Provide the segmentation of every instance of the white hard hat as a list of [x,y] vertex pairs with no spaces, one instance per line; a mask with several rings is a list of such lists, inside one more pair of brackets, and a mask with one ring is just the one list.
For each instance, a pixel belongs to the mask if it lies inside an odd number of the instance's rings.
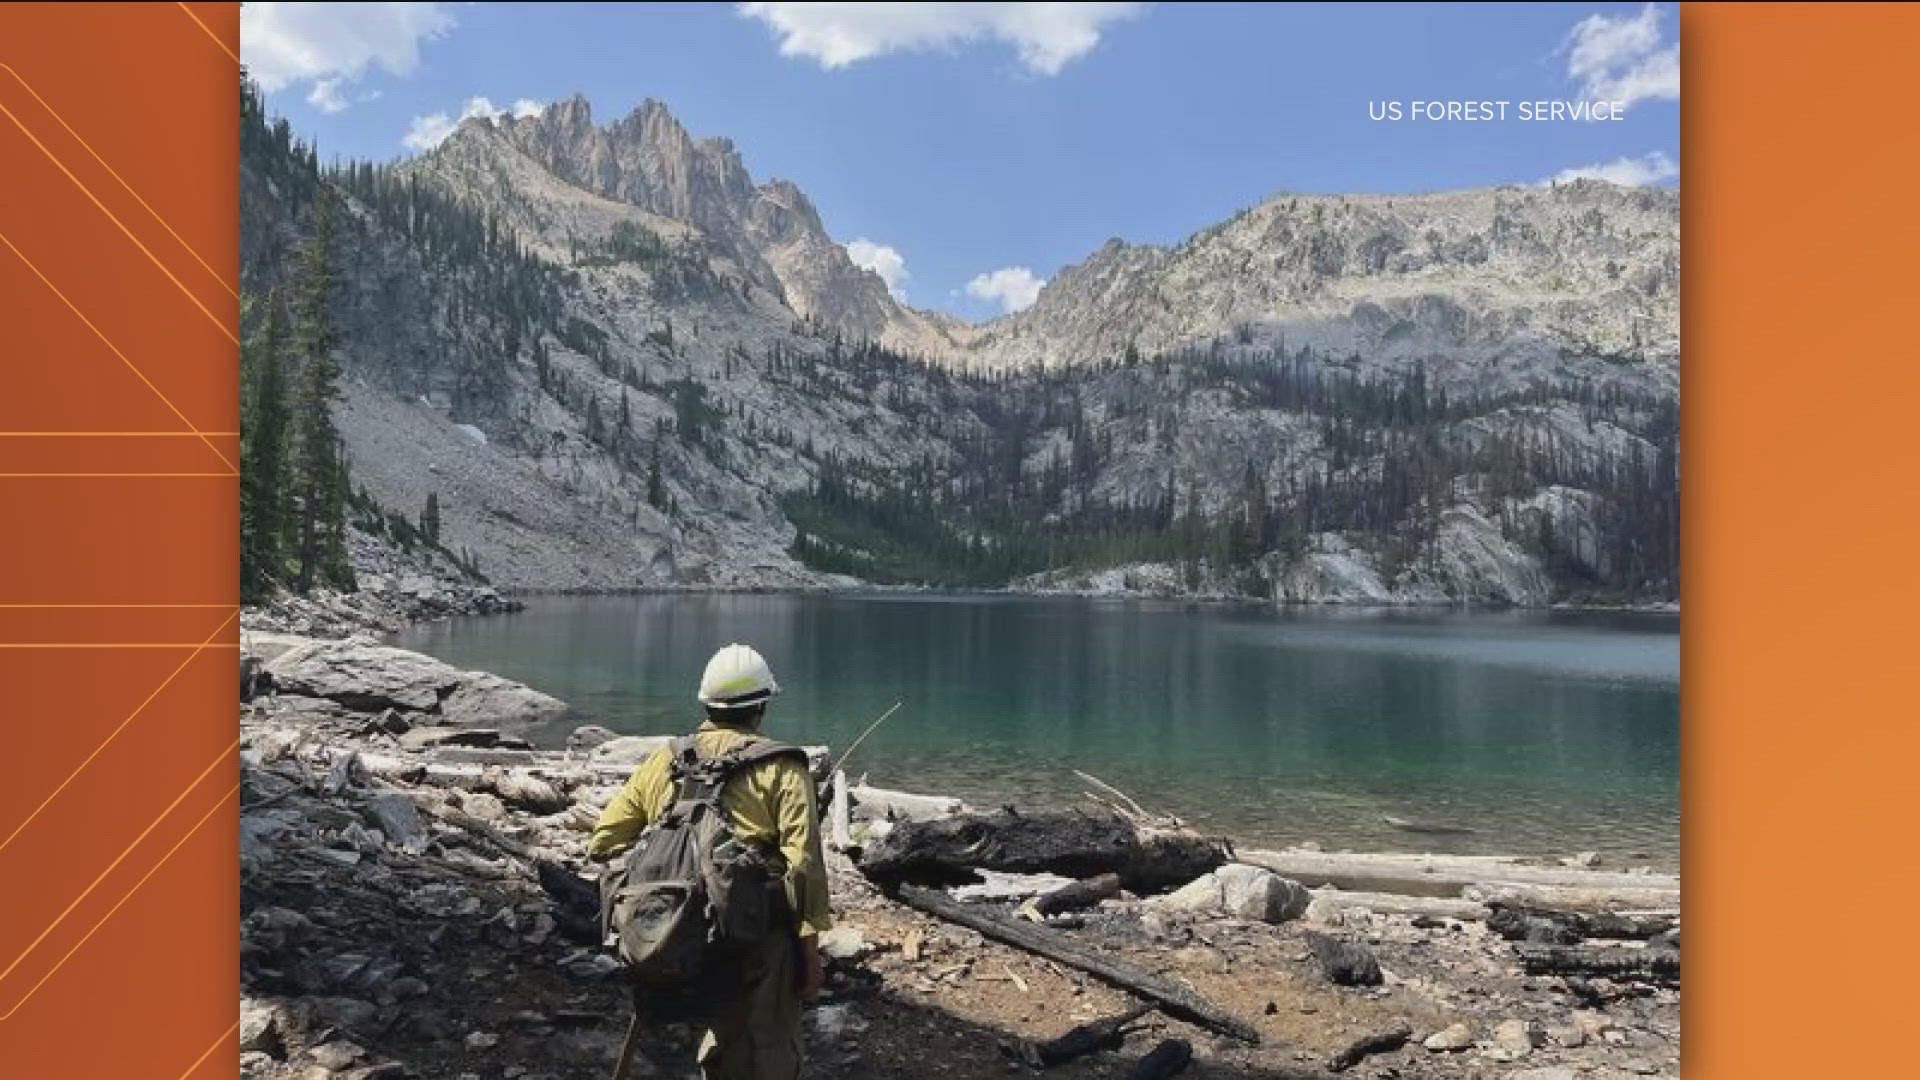
[[712,708],[740,708],[764,702],[777,693],[779,688],[764,658],[750,646],[732,643],[718,650],[705,666],[697,698],[702,704]]

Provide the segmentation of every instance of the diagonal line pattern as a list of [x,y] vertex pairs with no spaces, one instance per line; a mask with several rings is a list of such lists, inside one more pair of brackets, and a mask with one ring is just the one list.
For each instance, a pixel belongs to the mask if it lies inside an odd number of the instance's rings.
[[82,642],[0,642],[0,649],[34,650],[38,649],[61,650],[109,649],[116,650],[166,650],[191,649],[197,653],[210,647],[225,649],[239,646],[225,644],[216,646],[188,643],[104,643]]
[[92,883],[78,894],[62,912],[4,970],[0,970],[0,984],[4,982],[26,957],[32,954],[47,937],[131,854],[214,769],[231,760],[241,741],[237,738],[204,769],[167,807],[157,814],[144,830],[108,865]]
[[237,1033],[240,1021],[236,1020],[232,1026],[209,1046],[180,1076],[179,1080],[184,1080],[191,1075],[218,1049],[232,1036]]
[[[202,303],[126,226],[121,220],[42,143],[36,135],[1,102],[0,112],[15,124],[34,144],[51,161],[102,211],[193,304],[201,310],[228,339],[238,345],[238,339],[225,323]],[[24,80],[8,65],[0,62],[0,69],[5,69],[24,84]]]
[[0,243],[4,243],[109,349],[195,434],[199,436],[212,452],[237,475],[237,467],[225,457],[206,435],[120,350],[57,286],[1,232]]
[[237,784],[223,795],[99,920],[5,1013],[0,1015],[0,1023],[8,1020],[88,942],[147,882],[164,865],[186,844],[213,815],[227,806],[228,800],[237,794],[239,788]]
[[152,208],[126,180],[102,158],[100,154],[55,110],[9,66],[0,64],[41,106],[51,116],[128,192],[174,239],[191,256],[230,294],[238,298],[238,294],[160,214]]
[[220,625],[195,651],[186,658],[128,715],[126,719],[69,774],[4,840],[0,840],[0,852],[4,850],[107,748],[177,677],[237,619],[239,612],[233,611]]
[[234,52],[186,3],[176,0],[178,7],[197,23],[216,44],[230,57],[238,64],[241,60]]

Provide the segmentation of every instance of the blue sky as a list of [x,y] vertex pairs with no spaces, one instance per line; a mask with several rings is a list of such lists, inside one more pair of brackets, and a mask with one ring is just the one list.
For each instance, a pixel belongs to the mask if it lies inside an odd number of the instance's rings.
[[[529,108],[582,92],[605,124],[650,97],[664,101],[696,137],[730,136],[756,179],[790,178],[813,198],[833,236],[886,276],[907,301],[978,320],[1030,301],[1035,286],[1112,238],[1169,244],[1280,191],[1401,193],[1541,182],[1580,169],[1623,182],[1677,184],[1679,153],[1677,11],[1662,5],[773,4],[656,5],[380,4],[245,4],[242,57],[268,88],[268,102],[328,157],[394,159],[430,143],[482,97],[494,109]],[[1373,120],[1370,113],[1395,100],[1407,114],[1415,101],[1508,101],[1506,120]],[[1597,122],[1519,120],[1521,101],[1624,101],[1621,119]]]

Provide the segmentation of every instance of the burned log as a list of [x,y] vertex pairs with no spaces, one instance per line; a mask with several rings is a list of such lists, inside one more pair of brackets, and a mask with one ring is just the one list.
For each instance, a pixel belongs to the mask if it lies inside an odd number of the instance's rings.
[[1638,981],[1677,986],[1680,980],[1680,956],[1678,951],[1666,949],[1632,949],[1597,947],[1569,947],[1522,945],[1516,947],[1523,968],[1529,975],[1549,975],[1601,977],[1617,981]]
[[1185,1070],[1193,1058],[1192,1046],[1183,1039],[1167,1039],[1162,1041],[1147,1055],[1142,1059],[1128,1075],[1128,1080],[1164,1080]]
[[1411,1039],[1412,1030],[1405,1026],[1364,1036],[1330,1058],[1326,1068],[1332,1072],[1340,1072],[1352,1067],[1368,1056],[1375,1054],[1392,1052],[1401,1048]]
[[1153,1004],[1139,1006],[1119,1015],[1078,1025],[1057,1038],[1032,1045],[1030,1049],[1030,1061],[1039,1068],[1050,1068],[1101,1050],[1117,1050],[1122,1046],[1128,1027],[1155,1008]]
[[1066,812],[1017,813],[1005,810],[991,814],[963,813],[935,820],[901,822],[864,853],[859,868],[883,888],[903,883],[942,887],[979,881],[977,870],[1056,874],[1079,879],[1115,873],[1125,889],[1146,894],[1181,885],[1228,861],[1222,843],[1185,830],[1142,829],[1122,816]]
[[1568,939],[1546,943],[1572,944],[1588,938],[1637,940],[1653,939],[1675,931],[1678,921],[1675,916],[1664,914],[1621,914],[1602,912],[1583,912],[1495,902],[1489,905],[1493,912],[1487,919],[1488,928],[1508,940],[1538,940],[1550,935],[1541,933],[1539,923],[1551,924],[1562,932],[1550,936]]
[[976,931],[993,939],[1080,970],[1156,1004],[1164,1013],[1216,1032],[1257,1046],[1260,1036],[1251,1026],[1227,1014],[1195,994],[1138,967],[1095,954],[1047,929],[976,910],[935,891],[906,884],[897,889],[896,898],[916,909]]

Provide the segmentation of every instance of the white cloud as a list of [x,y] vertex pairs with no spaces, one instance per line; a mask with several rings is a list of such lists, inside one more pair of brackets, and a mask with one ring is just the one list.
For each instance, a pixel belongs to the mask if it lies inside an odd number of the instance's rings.
[[1019,311],[1033,304],[1045,283],[1025,267],[1008,267],[977,275],[966,284],[966,294],[977,299],[1000,303],[1006,312]]
[[873,272],[880,277],[896,300],[904,300],[903,285],[911,276],[906,268],[904,258],[896,249],[861,238],[848,243],[844,246],[851,260],[856,266]]
[[[399,77],[411,73],[418,64],[420,42],[441,37],[456,24],[447,5],[436,3],[289,3],[261,2],[243,4],[241,23],[242,61],[264,92],[273,93],[299,80],[356,79],[373,65]],[[312,96],[325,99],[329,94],[316,84]]]
[[994,39],[1014,45],[1027,69],[1051,76],[1098,45],[1103,25],[1137,14],[1145,5],[1141,3],[801,3],[769,2],[739,4],[740,15],[761,20],[777,34],[781,55],[812,58],[830,70],[891,52],[946,48],[981,39]]
[[1552,184],[1587,178],[1597,179],[1624,186],[1643,186],[1679,176],[1679,165],[1663,152],[1655,151],[1638,158],[1621,157],[1611,162],[1563,170],[1545,183]]
[[444,112],[413,118],[407,133],[401,141],[406,148],[417,151],[425,151],[437,146],[456,130],[461,122],[479,116],[492,122],[510,114],[517,118],[541,115],[545,107],[543,103],[524,98],[515,101],[510,110],[495,107],[488,97],[476,96],[468,100],[459,117],[450,119]]
[[339,112],[349,107],[351,103],[339,92],[343,79],[339,77],[316,79],[306,101],[324,113],[330,114]]
[[1598,14],[1588,16],[1573,28],[1563,46],[1567,54],[1567,76],[1580,84],[1582,94],[1592,100],[1619,101],[1625,108],[1644,100],[1678,100],[1680,96],[1680,45],[1664,41],[1660,25],[1661,11],[1649,2],[1637,16],[1612,18]]

